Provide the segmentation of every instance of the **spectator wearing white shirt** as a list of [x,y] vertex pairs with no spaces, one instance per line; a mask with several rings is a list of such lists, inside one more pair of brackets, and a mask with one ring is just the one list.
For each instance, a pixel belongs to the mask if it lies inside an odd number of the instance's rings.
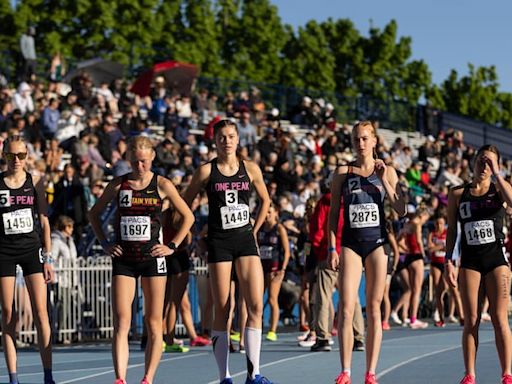
[[14,107],[19,110],[23,116],[28,112],[34,112],[34,103],[31,94],[32,90],[28,83],[24,82],[21,82],[16,93],[14,94],[13,99]]

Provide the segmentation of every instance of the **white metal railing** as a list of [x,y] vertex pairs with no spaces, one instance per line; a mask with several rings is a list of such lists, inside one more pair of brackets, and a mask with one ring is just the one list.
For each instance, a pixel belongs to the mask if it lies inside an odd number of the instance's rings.
[[[48,285],[48,309],[50,316],[54,342],[63,343],[111,338],[113,334],[113,316],[111,304],[112,258],[108,256],[81,258],[74,260],[60,260],[54,266],[56,276],[55,283]],[[15,304],[17,316],[17,331],[20,345],[35,343],[36,334],[27,290],[20,270],[16,280],[16,289]],[[135,295],[132,334],[137,335],[142,331],[141,312],[143,304],[142,293],[139,285]],[[196,282],[199,275],[206,275],[207,269],[206,263],[199,259],[194,259],[191,274],[191,281]],[[182,335],[186,332],[179,318],[176,327],[176,335]],[[192,308],[198,305],[198,301],[192,299]],[[197,292],[198,288],[195,284],[189,288]]]

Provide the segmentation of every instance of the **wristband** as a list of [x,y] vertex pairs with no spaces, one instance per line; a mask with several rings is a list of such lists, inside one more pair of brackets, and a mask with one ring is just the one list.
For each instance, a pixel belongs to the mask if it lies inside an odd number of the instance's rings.
[[328,252],[333,252],[337,251],[336,247],[329,247],[328,250]]
[[43,263],[48,264],[53,264],[54,260],[52,257],[52,252],[50,251],[46,252],[42,252],[42,255],[41,253]]
[[174,251],[177,249],[177,245],[172,241],[168,243],[167,246],[169,248]]

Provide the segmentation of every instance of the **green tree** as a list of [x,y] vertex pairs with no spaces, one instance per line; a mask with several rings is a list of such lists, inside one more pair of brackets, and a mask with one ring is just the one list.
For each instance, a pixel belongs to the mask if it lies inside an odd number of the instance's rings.
[[469,64],[469,73],[459,78],[457,71],[452,70],[449,76],[442,84],[442,93],[445,106],[447,111],[467,116],[493,124],[499,123],[503,114],[500,110],[498,102],[499,84],[495,66],[485,67],[479,67]]
[[240,13],[241,0],[218,0],[216,3],[216,23],[218,34],[220,54],[220,58],[222,67],[221,76],[228,78],[235,78],[239,75],[239,71],[234,64],[234,60],[237,50],[237,46],[236,44],[239,32],[241,28],[239,15]]
[[233,43],[233,55],[230,62],[225,61],[225,65],[229,67],[229,73],[238,73],[238,78],[247,79],[259,82],[275,83],[279,81],[279,76],[282,63],[281,53],[286,41],[286,34],[276,6],[270,4],[270,0],[245,0],[242,5],[240,19],[236,39]]
[[321,26],[315,21],[309,21],[305,27],[299,27],[297,36],[292,36],[284,48],[285,62],[282,72],[282,81],[286,84],[292,85],[297,87],[328,91],[335,91],[335,84],[334,75],[335,65],[335,59],[329,47],[327,39]]
[[14,19],[14,12],[11,6],[11,0],[0,0],[0,51],[9,50],[17,43],[16,39],[17,35],[16,27]]

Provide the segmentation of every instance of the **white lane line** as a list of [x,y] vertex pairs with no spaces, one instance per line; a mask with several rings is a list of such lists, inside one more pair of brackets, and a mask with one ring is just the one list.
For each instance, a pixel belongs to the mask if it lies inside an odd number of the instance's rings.
[[[380,372],[380,373],[376,376],[378,380],[390,372],[403,366],[408,364],[426,357],[429,357],[434,355],[461,348],[461,343],[450,347],[435,351],[427,353],[414,357],[392,366]],[[494,341],[494,339],[490,339],[485,341],[480,342],[480,344],[486,343]]]
[[[59,384],[65,384],[74,383],[79,381],[88,379],[108,374],[114,373],[114,369],[110,369],[107,371],[103,372],[82,377],[76,378],[66,381],[60,381]],[[199,356],[208,355],[208,353],[200,353],[171,358],[161,360],[160,363],[171,361],[181,360],[195,357]],[[145,365],[145,363],[138,363],[140,364],[129,365],[127,369],[137,368]],[[87,369],[82,369],[85,370]]]
[[[83,367],[82,369],[74,369],[66,370],[52,371],[54,375],[55,374],[62,373],[79,372],[84,371]],[[20,374],[16,375],[19,377],[26,377],[30,376],[43,375],[43,372],[36,372],[32,373]],[[110,366],[106,367],[103,367],[89,368],[86,370],[100,370],[110,368]],[[6,378],[9,376],[7,375],[1,375],[0,377],[1,379]]]
[[[292,357],[282,359],[271,362],[260,366],[260,368],[263,368],[271,366],[285,362],[300,359],[309,356],[321,356],[321,354],[315,354],[310,352],[310,353],[300,355]],[[232,377],[233,378],[248,374],[246,370],[245,370],[230,376]],[[218,384],[219,380],[217,378],[216,380],[208,382],[208,384]]]

